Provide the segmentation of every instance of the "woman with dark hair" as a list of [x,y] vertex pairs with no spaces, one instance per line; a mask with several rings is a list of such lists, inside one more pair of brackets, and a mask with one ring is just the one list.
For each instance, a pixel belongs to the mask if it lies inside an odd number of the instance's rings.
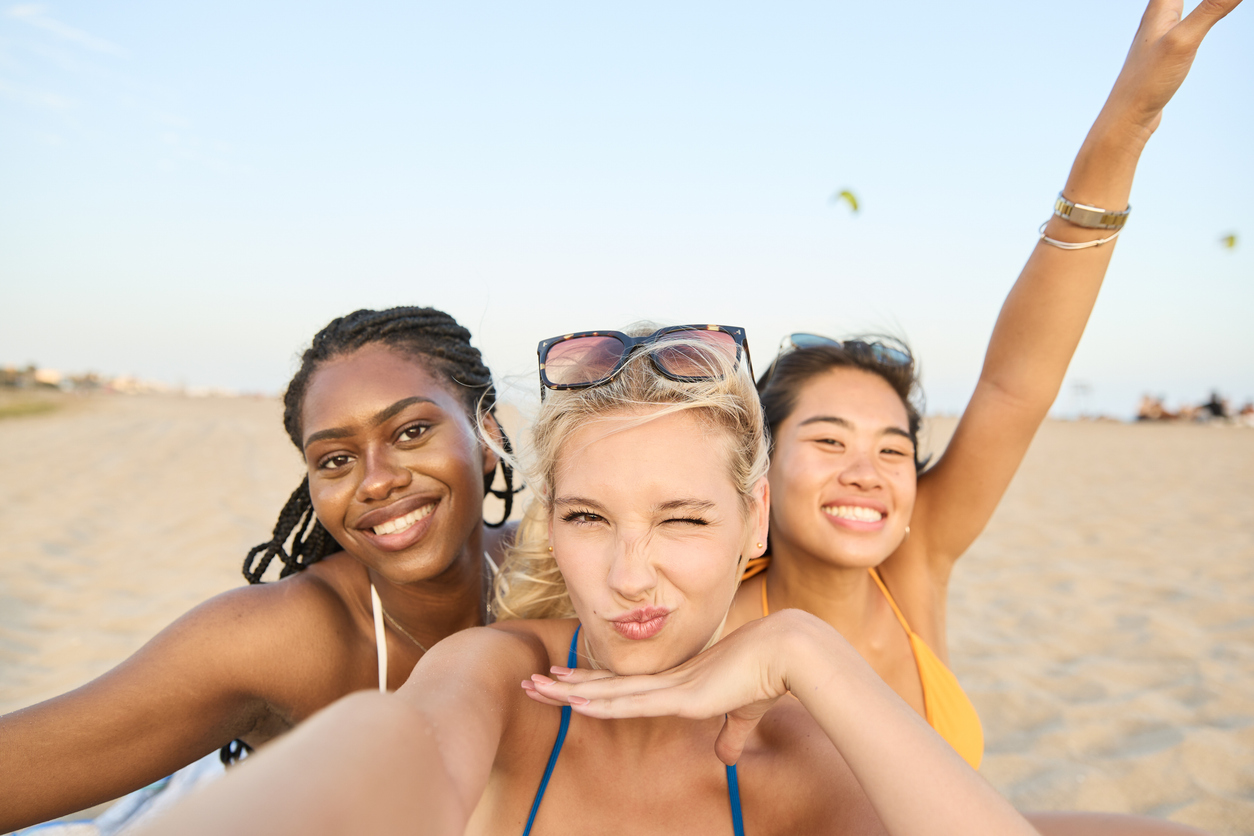
[[[494,417],[495,393],[491,376],[466,330],[440,310],[403,306],[383,311],[361,310],[335,320],[315,336],[284,396],[284,424],[309,471],[280,514],[270,541],[252,549],[243,565],[250,586],[219,595],[174,622],[121,665],[73,692],[0,717],[0,832],[73,812],[142,787],[230,743],[230,755],[278,736],[319,709],[353,690],[399,688],[428,647],[454,632],[484,623],[499,535],[483,524],[483,500],[489,492],[503,499],[508,517],[513,493],[512,470],[483,443],[480,426],[500,449],[510,448]],[[279,583],[260,583],[275,558],[282,563]],[[497,466],[503,472],[503,488],[491,489]]]
[[1048,223],[1003,307],[992,336],[979,382],[944,454],[929,468],[919,457],[920,404],[913,357],[902,343],[876,337],[842,341],[795,334],[757,383],[772,436],[770,558],[749,569],[728,623],[731,628],[786,607],[808,610],[839,630],[887,683],[975,767],[982,761],[983,737],[978,715],[947,666],[946,625],[947,590],[952,568],[987,524],[1054,400],[1094,304],[1119,232],[1128,216],[1128,199],[1137,162],[1168,101],[1184,81],[1204,35],[1241,0],[1206,0],[1181,21],[1181,0],[1151,0],[1111,93],[1082,146]]

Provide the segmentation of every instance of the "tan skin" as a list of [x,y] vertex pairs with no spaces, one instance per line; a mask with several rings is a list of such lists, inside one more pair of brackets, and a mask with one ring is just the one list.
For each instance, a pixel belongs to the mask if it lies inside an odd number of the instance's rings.
[[[994,330],[978,385],[942,458],[916,479],[905,407],[887,382],[873,373],[843,367],[811,379],[799,390],[795,409],[776,430],[770,477],[773,496],[771,570],[745,584],[738,593],[728,624],[731,629],[761,616],[763,584],[772,610],[788,607],[804,608],[838,629],[888,684],[922,716],[923,694],[909,641],[887,602],[865,570],[876,566],[909,624],[942,661],[948,662],[946,619],[948,585],[953,566],[987,525],[1056,396],[1100,289],[1115,244],[1073,252],[1038,243],[1005,302]],[[1182,22],[1180,0],[1151,0],[1111,94],[1077,156],[1063,193],[1076,203],[1120,209],[1127,205],[1136,164],[1166,105],[1185,78],[1205,33],[1241,0],[1205,0]],[[1046,814],[1033,821],[1049,833],[1124,832],[1101,816],[1078,822]],[[1108,236],[1110,231],[1084,229],[1053,216],[1044,231],[1052,239],[1078,243]],[[882,513],[880,521],[865,522],[851,506]],[[1163,824],[1162,833],[1187,831]]]
[[[595,420],[572,435],[563,448],[580,452],[556,469],[549,536],[591,653],[605,669],[564,668],[576,622],[567,620],[509,622],[452,636],[426,656],[396,695],[360,694],[339,703],[269,751],[195,796],[145,833],[211,834],[237,830],[330,833],[521,834],[559,726],[557,706],[569,702],[576,712],[532,833],[657,833],[728,834],[732,827],[724,763],[737,762],[746,832],[757,834],[1029,834],[1035,831],[880,681],[834,629],[795,609],[757,621],[700,653],[722,621],[735,588],[742,557],[757,554],[768,516],[769,490],[761,480],[745,498],[729,478],[726,445],[712,443],[710,427],[681,412],[608,434]],[[625,636],[616,619],[644,607],[663,609],[662,623],[647,636]],[[296,764],[306,764],[305,780],[294,786],[283,778]]]
[[[349,692],[379,686],[369,584],[373,582],[388,613],[427,648],[453,632],[482,623],[485,544],[499,551],[498,535],[482,526],[483,478],[497,463],[477,442],[472,418],[451,384],[415,360],[378,345],[369,346],[326,363],[311,376],[302,412],[312,499],[320,521],[347,551],[334,554],[282,582],[236,589],[213,598],[173,623],[121,665],[75,691],[0,718],[1,833],[69,813],[147,785],[238,737],[257,747]],[[418,537],[398,548],[360,528],[362,521],[409,511],[416,498],[435,506]],[[389,687],[399,689],[424,651],[388,625]]]
[[[908,702],[922,713],[922,697],[905,636],[865,569],[876,565],[913,629],[946,661],[946,599],[951,569],[988,523],[1056,396],[1100,289],[1115,244],[1069,252],[1042,243],[1037,244],[999,314],[977,388],[942,458],[918,478],[914,477],[904,404],[884,380],[866,371],[838,368],[810,380],[798,394],[796,409],[777,428],[770,478],[776,501],[772,513],[772,565],[770,571],[741,587],[729,627],[761,615],[761,586],[765,582],[771,608],[800,607],[835,625]],[[1181,22],[1179,0],[1152,0],[1115,86],[1079,153],[1063,192],[1074,202],[1120,209],[1127,205],[1136,163],[1165,106],[1182,82],[1208,29],[1239,4],[1240,0],[1206,0]],[[1109,235],[1109,231],[1084,229],[1052,216],[1045,231],[1052,238],[1080,243]],[[885,515],[878,525],[852,525],[831,510],[842,505],[874,508]]]

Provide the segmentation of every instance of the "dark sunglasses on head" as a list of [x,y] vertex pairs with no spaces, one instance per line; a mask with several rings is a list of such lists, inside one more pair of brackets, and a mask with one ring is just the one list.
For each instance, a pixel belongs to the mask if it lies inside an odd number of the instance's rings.
[[573,333],[544,340],[537,346],[542,397],[545,389],[562,390],[588,388],[608,383],[623,368],[633,351],[640,346],[675,341],[675,346],[661,348],[649,355],[656,369],[667,378],[682,382],[711,380],[710,366],[703,349],[692,346],[693,342],[724,352],[738,363],[743,352],[752,377],[752,369],[743,328],[710,324],[674,326],[660,329],[648,335],[633,337],[618,331],[589,331]]
[[860,340],[852,340],[840,341],[817,335],[806,333],[792,333],[781,344],[780,355],[792,350],[804,349],[822,346],[833,346],[853,355],[867,356],[884,365],[905,366],[912,364],[913,360],[911,353],[903,344],[878,341],[868,342]]

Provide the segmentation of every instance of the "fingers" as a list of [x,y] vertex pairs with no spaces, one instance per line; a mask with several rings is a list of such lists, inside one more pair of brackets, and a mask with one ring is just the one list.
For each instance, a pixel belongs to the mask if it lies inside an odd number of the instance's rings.
[[570,705],[579,713],[603,719],[634,717],[678,716],[681,714],[682,700],[671,686],[661,680],[661,676],[619,677],[611,676],[574,683],[555,681],[541,675],[533,675],[530,686],[523,685],[528,694],[554,701],[546,704]]
[[550,670],[552,676],[563,682],[575,684],[603,679],[615,678],[616,674],[608,670],[574,669],[558,666],[553,666]]
[[727,716],[715,743],[716,754],[722,762],[728,765],[733,765],[737,763],[743,751],[749,736],[760,720],[761,714],[751,717],[739,716],[733,713]]
[[1239,5],[1242,0],[1202,0],[1196,8],[1186,17],[1181,21],[1177,28],[1181,36],[1194,43],[1199,43],[1214,25]]
[[[576,704],[563,697],[547,695],[537,690],[537,684],[553,685],[556,681],[541,674],[534,674],[532,679],[522,681],[521,686],[528,696],[537,702],[547,705],[560,706]],[[553,666],[550,671],[568,684],[573,686],[600,679],[613,678],[614,674],[608,671],[588,670],[580,670],[557,666]]]
[[540,693],[536,689],[534,684],[529,680],[523,680],[521,685],[526,695],[535,701],[543,704],[558,707],[564,707],[567,703],[555,700]]
[[1182,13],[1183,0],[1150,0],[1142,17],[1139,27],[1139,31],[1152,30],[1159,27],[1164,18],[1168,19],[1170,23],[1174,24],[1179,21]]

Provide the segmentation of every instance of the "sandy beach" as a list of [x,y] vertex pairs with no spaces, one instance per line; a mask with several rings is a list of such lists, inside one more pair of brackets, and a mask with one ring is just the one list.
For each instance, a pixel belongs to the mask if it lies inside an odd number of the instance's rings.
[[[1133,812],[1165,817],[1222,834],[1254,834],[1254,429],[1221,426],[1046,423],[991,525],[956,569],[950,608],[951,659],[984,720],[987,748],[982,773],[1020,808]],[[0,420],[0,442],[6,452],[0,502],[0,713],[13,710],[73,688],[115,665],[183,611],[242,582],[239,566],[248,548],[266,538],[280,507],[301,478],[303,466],[281,427],[281,405],[272,400],[105,396],[61,399],[58,409]],[[929,446],[941,449],[954,423],[940,418],[929,425]]]

